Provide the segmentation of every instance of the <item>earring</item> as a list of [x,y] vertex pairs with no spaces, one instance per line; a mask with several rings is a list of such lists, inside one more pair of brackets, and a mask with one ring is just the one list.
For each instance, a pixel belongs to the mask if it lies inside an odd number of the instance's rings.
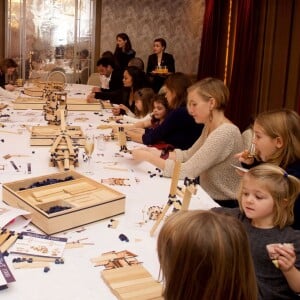
[[211,123],[213,119],[213,115],[212,110],[213,112],[212,108],[209,112],[209,120]]

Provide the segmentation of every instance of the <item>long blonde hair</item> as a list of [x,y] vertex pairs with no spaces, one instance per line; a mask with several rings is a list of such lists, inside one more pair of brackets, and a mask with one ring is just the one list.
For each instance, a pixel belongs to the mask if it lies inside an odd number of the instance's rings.
[[163,298],[169,300],[195,299],[199,300],[204,299],[224,300],[224,296],[227,300],[253,300],[257,299],[257,289],[255,275],[246,232],[245,231],[242,224],[236,219],[230,216],[209,211],[181,211],[174,214],[167,219],[160,232],[158,239],[158,254],[165,283]]
[[294,220],[294,216],[293,211],[295,201],[300,191],[300,181],[295,177],[287,173],[281,168],[273,164],[265,163],[264,163],[252,168],[246,173],[243,176],[238,194],[238,198],[241,210],[243,211],[241,204],[242,197],[243,191],[242,191],[245,178],[251,177],[255,179],[270,193],[272,197],[274,202],[273,217],[273,225],[277,226],[281,229],[284,227],[292,224]]
[[262,127],[266,135],[273,139],[280,137],[283,143],[283,147],[279,149],[269,158],[267,162],[273,163],[285,169],[288,165],[300,159],[300,117],[295,111],[287,109],[277,110],[264,112],[260,113],[255,120],[255,123]]

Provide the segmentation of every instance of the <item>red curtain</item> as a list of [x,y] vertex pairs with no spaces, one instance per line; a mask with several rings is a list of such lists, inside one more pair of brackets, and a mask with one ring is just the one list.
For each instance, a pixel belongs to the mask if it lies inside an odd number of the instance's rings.
[[215,77],[223,79],[224,73],[225,59],[225,55],[224,50],[226,46],[226,39],[228,12],[228,0],[206,0],[206,7],[205,11],[203,28],[199,62],[198,75],[198,80],[207,77]]
[[243,130],[249,125],[256,112],[253,104],[255,92],[255,87],[257,75],[256,72],[256,65],[259,23],[260,15],[260,0],[257,1],[249,0],[238,1],[236,18],[235,35],[235,41],[233,50],[232,69],[231,77],[227,79],[230,91],[230,102],[226,112],[229,118]]

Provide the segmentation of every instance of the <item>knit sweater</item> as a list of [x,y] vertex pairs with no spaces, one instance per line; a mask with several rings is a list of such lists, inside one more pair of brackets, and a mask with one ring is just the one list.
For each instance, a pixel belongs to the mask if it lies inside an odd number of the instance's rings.
[[[238,164],[237,159],[233,158],[235,154],[241,152],[243,149],[243,143],[240,131],[234,124],[228,123],[224,123],[213,131],[208,136],[208,128],[205,126],[201,135],[190,149],[183,151],[176,148],[176,160],[181,162],[180,178],[182,179],[186,177],[192,178],[200,176],[200,185],[214,200],[227,200],[236,199],[236,193],[240,181],[240,177],[235,171],[231,164]],[[174,160],[167,159],[163,175],[170,178],[173,172],[174,164]]]

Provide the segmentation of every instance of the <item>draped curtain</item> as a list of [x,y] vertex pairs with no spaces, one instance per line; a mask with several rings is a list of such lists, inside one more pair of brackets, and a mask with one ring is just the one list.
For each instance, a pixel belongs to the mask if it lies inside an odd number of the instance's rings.
[[227,0],[207,0],[204,21],[198,75],[198,80],[209,75],[223,79],[230,89],[230,102],[226,112],[227,116],[243,130],[248,126],[257,113],[266,110],[285,107],[300,111],[299,103],[300,93],[300,1],[294,0],[245,0],[241,1]]

